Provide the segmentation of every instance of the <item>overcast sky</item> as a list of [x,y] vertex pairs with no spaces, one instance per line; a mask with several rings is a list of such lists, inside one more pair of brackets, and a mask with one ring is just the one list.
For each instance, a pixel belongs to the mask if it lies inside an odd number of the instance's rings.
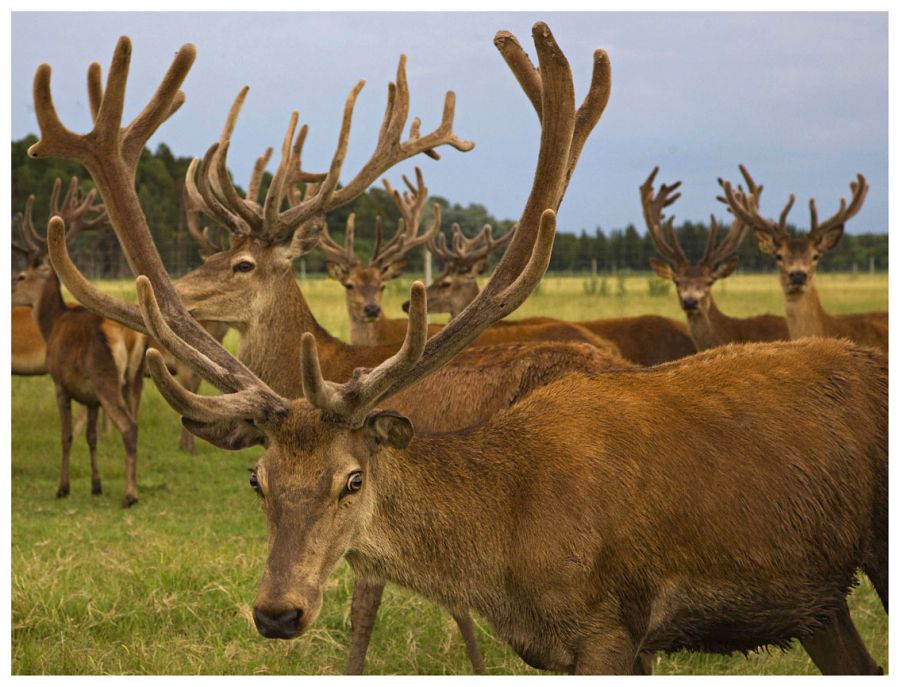
[[763,211],[776,215],[791,191],[799,196],[791,220],[807,227],[806,199],[815,195],[821,214],[832,213],[857,172],[865,173],[871,188],[862,212],[848,224],[848,232],[888,230],[888,26],[886,13],[455,13],[295,13],[14,13],[12,23],[12,137],[38,132],[31,99],[31,79],[40,62],[53,66],[53,94],[62,120],[75,131],[90,128],[84,77],[89,63],[97,59],[106,70],[117,36],[127,33],[134,44],[126,114],[130,118],[148,101],[179,45],[195,43],[199,55],[184,85],[186,104],[149,142],[166,142],[177,155],[201,155],[217,137],[234,95],[245,83],[252,87],[234,136],[228,161],[239,182],[245,183],[254,159],[269,145],[278,146],[292,109],[310,126],[303,166],[324,171],[330,159],[346,94],[360,77],[368,81],[356,106],[345,179],[369,158],[384,109],[387,82],[394,79],[399,53],[407,53],[412,116],[421,116],[423,132],[438,125],[445,90],[457,92],[456,133],[477,143],[469,154],[443,148],[439,163],[423,157],[395,168],[388,177],[396,182],[417,163],[422,165],[430,192],[461,203],[480,202],[499,218],[517,218],[530,185],[539,136],[535,114],[491,41],[497,29],[511,30],[534,58],[529,28],[538,18],[547,21],[572,65],[579,102],[588,86],[593,48],[603,47],[611,57],[613,81],[610,105],[588,142],[560,213],[562,230],[622,227],[633,221],[643,233],[637,188],[655,164],[661,165],[660,181],[683,180],[683,196],[673,208],[678,219],[706,220],[710,212],[725,215],[716,201],[716,177],[739,178],[737,166],[742,161],[765,187]]

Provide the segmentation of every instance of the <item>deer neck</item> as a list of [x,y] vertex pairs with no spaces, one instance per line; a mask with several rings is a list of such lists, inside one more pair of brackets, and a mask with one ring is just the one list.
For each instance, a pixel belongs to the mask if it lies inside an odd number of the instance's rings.
[[[347,552],[347,559],[357,572],[402,584],[453,607],[480,607],[475,598],[502,583],[508,544],[495,524],[506,521],[499,505],[516,502],[508,476],[521,474],[508,466],[509,456],[496,457],[489,447],[490,436],[500,430],[483,427],[473,431],[434,435],[417,435],[406,450],[387,450],[373,460],[369,475],[376,498],[372,514]],[[434,543],[439,544],[439,555],[435,555]]]
[[50,275],[44,284],[39,298],[32,308],[32,314],[45,342],[49,341],[53,327],[58,318],[64,314],[68,309],[62,296],[60,283],[56,273],[51,271]]
[[731,341],[731,327],[734,319],[726,315],[718,308],[712,295],[710,294],[709,306],[705,312],[701,311],[687,317],[692,340],[698,351],[719,346]]
[[385,328],[387,324],[387,319],[382,312],[375,321],[361,322],[351,318],[350,329],[350,341],[355,346],[373,346],[380,345],[385,339]]
[[265,297],[259,301],[254,313],[244,326],[238,329],[240,337],[239,359],[276,392],[291,397],[302,395],[302,382],[299,368],[301,335],[306,332],[313,333],[319,347],[327,350],[334,340],[326,330],[319,325],[308,306],[292,272],[288,269],[265,293]]
[[824,336],[826,332],[830,318],[823,308],[816,288],[814,283],[809,283],[804,291],[799,294],[785,294],[785,316],[790,339],[795,339],[810,336]]

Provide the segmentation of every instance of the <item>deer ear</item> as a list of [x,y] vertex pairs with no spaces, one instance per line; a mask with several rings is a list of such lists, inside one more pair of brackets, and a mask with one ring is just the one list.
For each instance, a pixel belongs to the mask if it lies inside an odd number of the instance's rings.
[[386,281],[395,279],[400,276],[401,276],[406,266],[406,257],[387,264],[381,271],[381,278]]
[[739,259],[737,256],[733,256],[717,264],[713,270],[711,276],[717,280],[727,277],[734,272],[739,263]]
[[378,444],[391,446],[395,448],[405,448],[412,439],[414,432],[411,421],[406,417],[396,411],[386,410],[374,412],[366,418],[366,430],[369,435]]
[[759,231],[754,230],[754,234],[759,250],[763,253],[773,255],[776,253],[777,247],[773,238],[772,235],[767,232]]
[[326,265],[327,272],[329,276],[339,282],[343,283],[349,275],[349,272],[343,266],[338,263],[328,261]]
[[210,423],[199,422],[182,417],[182,425],[194,435],[224,450],[239,450],[257,445],[264,445],[266,440],[265,434],[253,424],[243,421],[218,422]]
[[666,280],[673,280],[674,276],[671,267],[666,263],[655,258],[650,258],[649,261],[652,268],[661,279]]
[[823,253],[834,248],[840,240],[844,232],[844,225],[841,224],[825,232],[816,242],[816,249],[821,253]]

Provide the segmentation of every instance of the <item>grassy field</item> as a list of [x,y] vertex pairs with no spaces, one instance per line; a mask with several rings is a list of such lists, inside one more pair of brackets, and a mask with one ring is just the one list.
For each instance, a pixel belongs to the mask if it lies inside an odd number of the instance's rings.
[[[199,441],[195,456],[177,451],[178,419],[148,380],[140,412],[138,479],[140,504],[125,512],[119,506],[124,487],[124,459],[119,437],[114,431],[101,438],[99,456],[105,494],[92,498],[87,446],[80,436],[73,447],[71,497],[54,499],[59,467],[59,430],[52,385],[48,377],[12,379],[12,671],[19,674],[342,673],[350,634],[348,614],[352,575],[344,564],[331,577],[320,619],[308,634],[292,643],[263,640],[252,625],[251,605],[265,556],[265,519],[247,482],[247,472],[261,449],[228,454]],[[460,674],[470,672],[464,648],[448,613],[400,588],[388,586],[368,656],[368,673]],[[576,320],[652,312],[680,318],[674,292],[650,295],[650,274],[607,279],[607,296],[585,277],[548,277],[515,316],[546,315]],[[681,653],[659,658],[655,671],[670,674],[816,674],[804,651],[797,649],[728,657]],[[820,295],[832,313],[887,309],[887,275],[818,275]],[[716,300],[726,313],[738,315],[781,311],[781,295],[774,275],[751,275],[731,277],[716,286]],[[854,619],[875,660],[887,669],[887,617],[865,578],[850,599]],[[346,338],[348,327],[342,288],[333,281],[309,279],[302,286],[317,317],[332,332]],[[523,662],[492,635],[488,624],[476,620],[489,673],[533,673]],[[388,315],[399,316],[407,282],[391,284],[385,303]],[[105,290],[133,299],[131,282],[105,283]],[[233,332],[225,343],[235,346]]]

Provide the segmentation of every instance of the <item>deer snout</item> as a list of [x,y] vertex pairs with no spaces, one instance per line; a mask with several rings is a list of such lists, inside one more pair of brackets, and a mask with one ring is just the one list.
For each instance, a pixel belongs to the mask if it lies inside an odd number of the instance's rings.
[[686,298],[681,301],[683,310],[687,312],[696,311],[699,305],[699,301],[695,298]]
[[808,277],[807,273],[804,271],[792,271],[788,274],[790,285],[800,286],[805,285]]
[[410,301],[408,300],[403,303],[401,307],[404,312],[408,313],[409,311]]
[[366,304],[363,308],[363,314],[367,317],[373,318],[378,317],[381,312],[380,306],[376,304]]
[[292,639],[300,634],[300,626],[304,613],[303,609],[298,608],[288,609],[279,609],[260,607],[255,607],[253,611],[253,618],[258,631],[262,636],[272,639]]

